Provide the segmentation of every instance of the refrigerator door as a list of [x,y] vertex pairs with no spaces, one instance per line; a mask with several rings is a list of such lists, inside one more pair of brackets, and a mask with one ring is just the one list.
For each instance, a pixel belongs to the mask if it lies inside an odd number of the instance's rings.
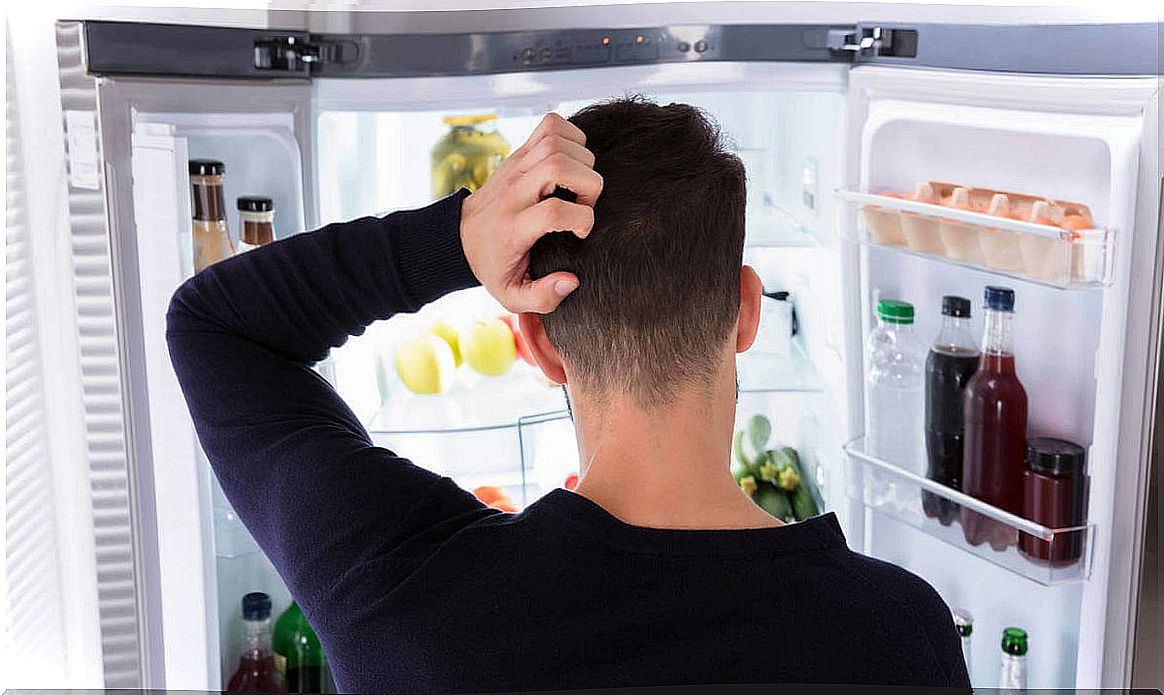
[[[941,297],[950,293],[971,298],[977,327],[984,285],[1012,286],[1016,295],[1015,346],[1018,376],[1028,392],[1030,436],[1058,436],[1084,445],[1088,454],[1087,527],[1073,533],[1084,545],[1081,559],[1065,568],[1038,564],[1011,547],[1002,552],[966,543],[957,523],[947,527],[922,513],[921,490],[946,490],[925,479],[926,461],[886,462],[869,452],[860,437],[846,445],[853,540],[863,538],[864,551],[906,567],[929,581],[952,607],[968,609],[975,617],[970,673],[975,686],[994,687],[999,680],[999,635],[1005,626],[1023,626],[1031,636],[1030,687],[1115,687],[1125,685],[1130,606],[1136,574],[1129,559],[1138,556],[1149,443],[1144,413],[1150,412],[1158,347],[1149,336],[1159,304],[1159,242],[1158,81],[1154,78],[1058,77],[858,66],[850,72],[845,153],[850,167],[841,193],[840,232],[854,242],[846,300],[851,432],[862,433],[869,402],[865,387],[864,342],[873,326],[873,306],[879,298],[900,298],[915,304],[917,339],[926,345],[939,333]],[[911,193],[919,181],[981,188],[1078,203],[1090,210],[1092,227],[1104,229],[1100,247],[1082,247],[1079,237],[1040,237],[1040,226],[984,225],[969,212],[943,218],[938,207],[890,198],[868,198],[866,194]],[[1061,270],[1070,279],[1099,248],[1110,265],[1109,283],[1047,283],[1041,264],[1061,240],[1068,255]],[[1014,266],[970,255],[945,230],[975,229],[974,251],[1008,240],[1015,246]],[[1038,525],[990,507],[984,511],[1019,531],[1036,533]],[[951,492],[950,500],[979,509],[981,502]]]
[[[283,235],[303,230],[314,217],[311,156],[310,91],[307,81],[269,82],[210,81],[162,82],[120,77],[97,81],[99,132],[110,211],[108,216],[126,393],[125,404],[133,435],[128,444],[130,487],[136,502],[139,540],[137,585],[143,596],[143,629],[150,644],[163,644],[142,685],[218,690],[239,649],[230,643],[238,634],[238,587],[272,592],[276,611],[290,602],[285,589],[217,489],[196,438],[171,366],[165,340],[165,315],[170,297],[181,282],[193,274],[189,158],[215,159],[224,162],[228,223],[237,241],[238,219],[232,202],[240,194],[263,194],[275,199],[277,233]],[[218,586],[230,587],[230,592],[219,596]]]

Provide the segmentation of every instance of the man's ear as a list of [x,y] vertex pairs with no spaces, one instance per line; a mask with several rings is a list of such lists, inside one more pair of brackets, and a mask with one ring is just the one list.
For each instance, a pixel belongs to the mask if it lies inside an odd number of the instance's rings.
[[562,360],[548,338],[539,314],[528,312],[518,315],[519,329],[525,339],[531,357],[549,380],[559,385],[567,383],[567,379]]
[[736,333],[736,352],[741,353],[749,349],[755,340],[759,325],[763,288],[761,280],[755,270],[750,265],[742,265],[740,280],[740,303]]

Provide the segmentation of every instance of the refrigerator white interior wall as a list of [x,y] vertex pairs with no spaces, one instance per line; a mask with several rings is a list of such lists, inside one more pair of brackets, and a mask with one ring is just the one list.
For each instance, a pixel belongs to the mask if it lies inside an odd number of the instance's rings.
[[207,488],[205,478],[196,464],[197,443],[165,345],[165,316],[170,297],[185,275],[180,241],[189,225],[189,197],[187,167],[187,144],[184,138],[173,136],[173,127],[157,124],[138,128],[133,137],[132,151],[134,208],[138,257],[149,260],[139,264],[143,332],[147,362],[145,366],[150,410],[150,445],[155,461],[166,462],[154,469],[160,581],[165,602],[162,608],[167,683],[181,687],[212,688],[208,675],[217,643],[210,607],[214,599],[200,589],[213,586],[213,562],[211,552],[209,520],[202,512]]
[[[865,534],[871,552],[901,564],[931,581],[951,604],[969,608],[976,616],[973,682],[990,688],[997,680],[997,636],[1004,624],[1025,627],[1031,635],[1031,687],[1099,687],[1113,503],[1113,484],[1117,465],[1139,466],[1139,461],[1117,462],[1116,453],[1133,208],[1140,118],[1116,111],[1112,81],[965,74],[860,68],[853,72],[853,91],[859,98],[852,127],[860,129],[860,188],[906,192],[921,180],[942,180],[1079,201],[1091,207],[1096,220],[1116,231],[1115,283],[1105,290],[1067,292],[873,247],[864,252],[861,306],[866,335],[872,322],[871,307],[879,296],[901,298],[916,304],[920,337],[928,342],[938,331],[941,295],[953,293],[973,299],[978,327],[983,285],[1003,284],[1016,290],[1015,342],[1018,374],[1029,395],[1029,432],[1066,438],[1088,447],[1089,520],[1096,524],[1091,580],[1079,585],[1049,588],[1035,584],[887,518],[876,518]],[[1145,84],[1124,80],[1130,92],[1143,96]]]
[[167,688],[221,689],[236,666],[241,647],[240,600],[247,591],[263,591],[271,595],[275,616],[289,605],[290,595],[272,566],[226,501],[197,442],[165,345],[165,314],[171,295],[184,279],[193,275],[189,159],[217,159],[225,164],[224,190],[231,237],[237,242],[240,224],[233,203],[240,194],[271,196],[276,208],[276,228],[282,236],[304,229],[304,212],[301,157],[290,114],[136,113],[133,156],[134,203],[139,263],[155,486]]
[[[431,148],[448,130],[443,115],[498,113],[497,129],[513,148],[525,141],[547,109],[567,115],[600,99],[640,93],[662,103],[687,102],[709,111],[749,169],[749,236],[770,222],[779,243],[794,235],[803,247],[748,248],[745,260],[756,267],[768,290],[786,289],[795,297],[801,328],[800,339],[820,372],[821,393],[742,393],[738,420],[763,411],[773,420],[775,433],[770,443],[795,446],[837,491],[824,493],[829,500],[841,500],[837,447],[843,428],[844,381],[839,249],[832,234],[834,207],[821,196],[840,181],[844,67],[827,65],[735,64],[693,64],[471,77],[400,79],[376,81],[317,80],[315,85],[317,157],[321,219],[326,222],[424,205],[433,197],[428,175]],[[445,396],[414,396],[400,387],[393,366],[392,347],[440,317],[455,322],[501,310],[480,288],[448,297],[412,316],[399,316],[374,326],[333,353],[338,389],[365,421],[384,401],[394,423],[408,418],[408,427],[441,429],[481,419],[470,407],[472,386],[491,389],[487,403],[496,402],[497,390],[518,387],[511,376],[466,387],[459,383]],[[378,417],[370,422],[377,441],[435,470],[453,475],[461,484],[530,482],[512,463],[513,432],[376,435]],[[523,432],[542,451],[566,460],[553,474],[544,472],[548,454],[535,461],[537,483],[526,491],[530,502],[567,468],[576,469],[576,453],[568,427],[544,423]],[[546,412],[564,407],[560,396],[540,397],[527,374],[526,403],[516,403],[512,413]],[[474,451],[466,464],[466,446]]]

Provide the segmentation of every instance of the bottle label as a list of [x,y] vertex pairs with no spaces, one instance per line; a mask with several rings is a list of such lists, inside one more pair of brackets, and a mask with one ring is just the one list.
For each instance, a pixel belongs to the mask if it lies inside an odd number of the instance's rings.
[[277,672],[282,676],[286,676],[287,657],[283,654],[275,653],[274,656],[275,667]]

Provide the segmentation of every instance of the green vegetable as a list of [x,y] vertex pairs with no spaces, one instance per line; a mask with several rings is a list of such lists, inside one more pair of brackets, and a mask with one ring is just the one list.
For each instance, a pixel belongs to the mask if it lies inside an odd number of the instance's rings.
[[742,491],[749,496],[753,495],[757,490],[757,484],[755,480],[751,475],[747,475],[739,480],[739,484]]
[[787,464],[778,471],[775,483],[777,487],[788,492],[792,492],[797,489],[800,481],[800,476],[794,467]]
[[747,427],[748,437],[755,455],[751,457],[752,461],[759,465],[758,459],[762,457],[766,447],[767,442],[771,434],[771,425],[768,419],[764,415],[757,414],[750,419]]
[[817,505],[807,484],[798,486],[791,496],[791,505],[795,520],[800,521],[815,516],[819,513]]
[[766,460],[760,465],[759,470],[760,478],[765,482],[771,482],[777,477],[778,473],[777,469],[770,461]]
[[792,505],[787,494],[771,485],[766,484],[761,486],[756,491],[752,499],[759,506],[774,517],[786,521],[793,521],[794,517]]
[[750,468],[750,463],[744,450],[744,431],[740,430],[735,432],[733,440],[733,457],[731,466],[731,470],[734,477],[738,483],[745,476],[753,474]]

